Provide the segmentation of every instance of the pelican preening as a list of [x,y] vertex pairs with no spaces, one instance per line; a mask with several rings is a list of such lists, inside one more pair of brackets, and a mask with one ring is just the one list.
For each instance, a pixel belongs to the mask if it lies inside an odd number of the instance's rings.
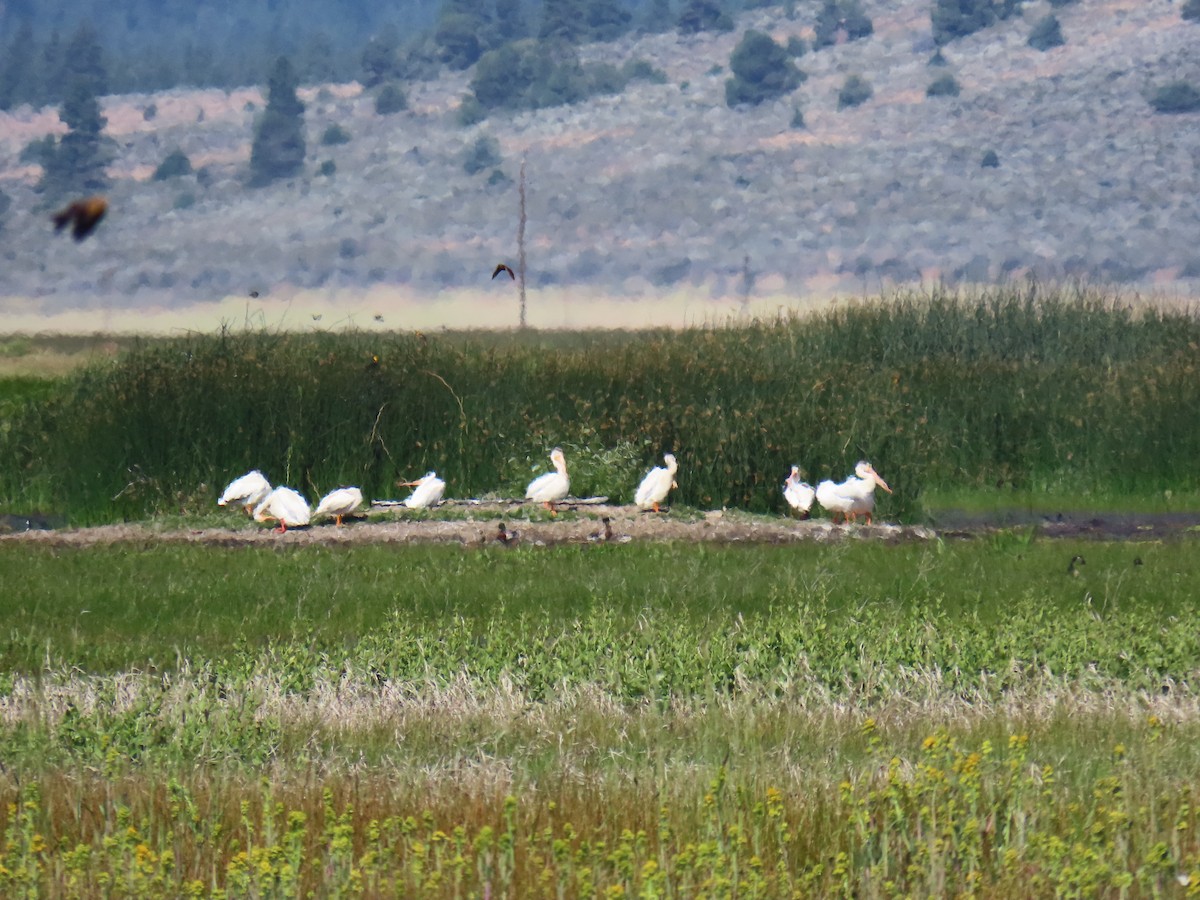
[[408,509],[421,509],[435,506],[442,501],[446,485],[445,481],[437,477],[436,471],[429,471],[423,477],[413,481],[399,482],[399,486],[415,487],[415,490],[403,502]]
[[558,514],[554,504],[562,500],[569,494],[570,484],[564,455],[561,448],[555,447],[549,455],[557,471],[544,474],[534,479],[527,487],[525,499],[541,503],[554,515]]
[[815,489],[807,483],[800,480],[800,470],[798,466],[792,466],[791,471],[783,486],[783,494],[789,507],[799,512],[803,518],[808,518],[816,493]]
[[247,515],[252,515],[256,506],[263,501],[272,490],[272,486],[259,470],[252,471],[236,479],[229,484],[217,502],[221,506],[232,504],[242,505]]
[[677,487],[675,480],[678,467],[674,454],[666,453],[664,457],[665,467],[655,467],[644,477],[635,494],[635,505],[644,510],[652,509],[657,513],[661,504],[673,487]]
[[363,496],[361,490],[356,487],[346,487],[333,490],[321,499],[316,509],[312,514],[313,519],[324,517],[333,517],[337,526],[342,526],[344,517],[351,514],[363,504]]
[[860,461],[855,468],[855,475],[840,483],[835,483],[829,480],[822,481],[817,487],[815,493],[816,501],[829,511],[836,522],[839,513],[845,523],[856,521],[858,516],[865,515],[867,525],[872,524],[872,516],[875,503],[874,492],[876,485],[891,494],[892,490],[867,461]]
[[286,487],[275,487],[254,510],[254,519],[259,522],[278,521],[280,534],[286,532],[288,526],[299,527],[308,525],[312,517],[308,503],[296,490]]

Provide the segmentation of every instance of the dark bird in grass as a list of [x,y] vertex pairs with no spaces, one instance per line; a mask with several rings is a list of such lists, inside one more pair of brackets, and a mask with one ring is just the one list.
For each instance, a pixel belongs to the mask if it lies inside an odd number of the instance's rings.
[[605,516],[601,520],[603,528],[589,535],[588,540],[592,542],[605,542],[614,540],[614,532],[612,526],[610,517]]
[[1078,567],[1084,565],[1086,562],[1084,558],[1080,555],[1074,555],[1070,561],[1066,572],[1073,577],[1078,577],[1082,574]]
[[1143,561],[1140,556],[1134,558],[1133,563],[1134,566],[1143,566]]
[[514,546],[519,539],[519,532],[515,530],[509,530],[504,522],[500,522],[494,540],[498,541],[506,546]]
[[495,268],[491,277],[493,281],[501,272],[506,272],[510,277],[510,279],[515,280],[515,274],[512,268],[506,264],[500,262]]
[[72,202],[66,207],[52,215],[56,233],[63,230],[68,224],[72,224],[72,236],[77,241],[81,241],[87,237],[104,217],[108,208],[107,200],[100,196],[90,196]]

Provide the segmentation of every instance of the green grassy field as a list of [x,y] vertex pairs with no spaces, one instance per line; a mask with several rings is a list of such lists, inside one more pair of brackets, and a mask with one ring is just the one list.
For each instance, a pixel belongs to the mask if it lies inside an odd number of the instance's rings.
[[[976,541],[786,546],[631,545],[480,550],[453,547],[251,548],[127,545],[67,549],[0,543],[0,580],[8,597],[0,643],[0,889],[7,896],[426,896],[430,897],[727,896],[1131,896],[1184,893],[1180,879],[1200,878],[1200,722],[1192,689],[1200,659],[1195,592],[1200,563],[1191,542],[1144,544],[1049,541],[1019,530]],[[1087,556],[1076,577],[1066,571],[1075,554]]]

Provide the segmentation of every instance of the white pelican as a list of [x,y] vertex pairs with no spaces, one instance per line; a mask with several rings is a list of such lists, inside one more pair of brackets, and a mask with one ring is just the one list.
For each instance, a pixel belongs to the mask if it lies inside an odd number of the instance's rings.
[[406,507],[412,509],[428,508],[437,505],[442,499],[446,485],[444,480],[438,478],[435,471],[429,471],[422,478],[408,482],[401,482],[399,486],[408,486],[416,488],[403,502]]
[[665,499],[670,490],[677,486],[674,479],[678,467],[675,457],[668,452],[664,457],[665,467],[655,467],[644,477],[635,494],[635,504],[642,510],[652,509],[657,513],[660,505]]
[[356,487],[344,487],[332,491],[323,497],[312,515],[314,519],[326,516],[333,516],[337,526],[342,526],[344,517],[351,514],[363,504],[363,496],[361,490]]
[[311,518],[310,508],[306,500],[296,491],[287,487],[277,487],[254,509],[254,519],[259,522],[278,521],[280,533],[286,532],[288,526],[296,527],[308,525]]
[[526,499],[541,503],[556,516],[555,503],[564,499],[569,494],[570,484],[563,451],[557,447],[550,452],[550,458],[554,464],[556,472],[543,474],[535,479],[527,486]]
[[855,468],[855,476],[851,477],[839,484],[827,480],[820,483],[817,487],[815,495],[818,502],[831,513],[835,520],[838,513],[842,514],[844,521],[848,522],[856,520],[859,515],[865,515],[869,526],[872,522],[872,517],[874,506],[874,490],[877,485],[891,494],[891,489],[867,461],[860,461]]
[[783,486],[783,492],[785,499],[791,508],[797,510],[804,519],[808,517],[813,503],[817,493],[812,486],[800,480],[800,471],[798,466],[792,466],[791,471]]
[[229,484],[217,502],[221,507],[232,503],[241,505],[247,514],[251,515],[256,507],[271,492],[272,486],[258,469],[252,471],[236,479]]

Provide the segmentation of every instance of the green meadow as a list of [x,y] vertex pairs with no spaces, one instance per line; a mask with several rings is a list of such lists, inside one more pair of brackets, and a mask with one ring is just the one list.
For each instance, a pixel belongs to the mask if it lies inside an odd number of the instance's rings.
[[[221,544],[140,538],[93,545],[0,537],[0,896],[7,898],[383,898],[1174,897],[1200,893],[1199,560],[1192,531],[1152,542],[1049,539],[1034,526],[904,542],[534,544]],[[753,515],[781,515],[780,481],[795,462],[809,479],[842,478],[865,456],[896,490],[878,505],[885,520],[934,520],[950,510],[1196,512],[1200,325],[1193,315],[1095,292],[1020,286],[967,295],[901,295],[802,318],[682,331],[567,334],[288,334],[259,330],[76,346],[17,336],[1,344],[0,512],[61,514],[73,525],[136,521],[174,530],[253,527],[213,506],[226,481],[252,467],[311,496],[353,482],[369,496],[395,496],[395,480],[437,468],[455,496],[518,496],[553,445],[565,447],[575,493],[628,501],[640,475],[669,449],[681,460],[673,517],[689,522],[722,505]]]
[[1180,893],[1200,875],[1200,724],[1193,687],[1200,655],[1195,593],[1200,563],[1190,542],[1151,544],[1051,541],[1018,531],[972,541],[779,546],[679,544],[497,549],[426,546],[267,549],[116,544],[83,549],[0,543],[0,573],[10,605],[0,636],[0,890],[12,897],[342,896],[513,897],[646,896],[1127,896]]

